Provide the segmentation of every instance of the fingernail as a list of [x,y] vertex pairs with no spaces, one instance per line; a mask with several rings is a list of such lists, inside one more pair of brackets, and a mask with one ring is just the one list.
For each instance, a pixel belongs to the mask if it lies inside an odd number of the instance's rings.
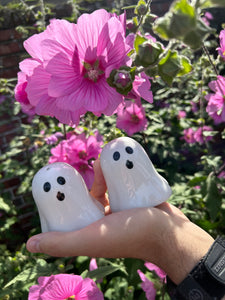
[[27,245],[27,249],[28,251],[33,253],[40,252],[40,246],[39,248],[40,243],[38,239],[32,239],[28,240],[26,247]]

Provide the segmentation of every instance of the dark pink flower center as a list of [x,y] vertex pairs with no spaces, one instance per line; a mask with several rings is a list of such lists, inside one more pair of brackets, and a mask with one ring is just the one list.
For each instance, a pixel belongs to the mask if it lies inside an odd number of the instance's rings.
[[79,152],[78,155],[80,159],[85,159],[87,156],[87,154],[85,150],[83,150]]
[[73,295],[69,297],[63,300],[75,300],[75,298],[76,300],[75,295]]
[[92,64],[85,62],[83,63],[84,67],[84,77],[96,83],[101,75],[104,74],[104,71],[99,68],[99,61],[97,60]]
[[139,118],[136,114],[132,114],[131,117],[131,121],[136,124],[139,123],[140,119]]

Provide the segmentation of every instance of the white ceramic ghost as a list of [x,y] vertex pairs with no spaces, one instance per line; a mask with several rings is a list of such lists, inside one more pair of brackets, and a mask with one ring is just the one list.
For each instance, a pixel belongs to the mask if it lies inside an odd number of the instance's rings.
[[35,175],[32,182],[32,191],[34,199],[38,209],[41,225],[42,232],[53,231],[67,231],[78,230],[96,221],[104,216],[104,210],[97,206],[94,199],[91,198],[85,183],[81,175],[70,165],[62,162],[57,162],[43,167]]
[[150,207],[155,206],[167,200],[171,194],[171,189],[167,181],[162,176],[158,174],[148,156],[142,146],[132,138],[126,137],[121,137],[111,141],[105,145],[101,153],[100,160],[101,167],[107,184],[110,205],[112,212],[115,212],[138,207]]

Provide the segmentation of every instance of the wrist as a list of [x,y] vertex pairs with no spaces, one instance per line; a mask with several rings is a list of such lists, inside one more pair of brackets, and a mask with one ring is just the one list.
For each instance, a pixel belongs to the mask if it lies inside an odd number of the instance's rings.
[[214,242],[207,253],[196,265],[190,272],[182,282],[177,286],[168,278],[167,284],[168,288],[168,292],[173,300],[191,300],[189,299],[220,300],[225,294],[225,238],[218,237]]

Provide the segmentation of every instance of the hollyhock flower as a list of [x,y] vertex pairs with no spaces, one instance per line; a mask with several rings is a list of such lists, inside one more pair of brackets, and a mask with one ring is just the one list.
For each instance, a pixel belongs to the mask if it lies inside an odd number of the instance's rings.
[[56,143],[59,139],[63,137],[63,134],[61,132],[57,132],[53,134],[49,136],[48,136],[44,139],[47,144],[51,145]]
[[131,101],[125,101],[125,103],[120,105],[117,110],[117,119],[116,126],[121,129],[122,129],[130,136],[137,132],[145,130],[147,126],[147,120],[145,116],[145,111],[143,107],[136,104]]
[[209,12],[205,12],[204,17],[203,15],[202,19],[207,26],[210,26],[210,21],[214,19],[212,14]]
[[184,111],[179,111],[178,115],[178,119],[181,119],[186,117],[186,112]]
[[195,131],[193,136],[196,142],[197,142],[201,144],[206,143],[204,142],[212,140],[213,136],[204,136],[204,132],[208,131],[212,131],[213,129],[211,127],[207,126],[203,126],[201,127],[200,127]]
[[220,55],[225,61],[225,29],[221,30],[219,37],[220,41],[220,47],[217,48],[219,56]]
[[49,164],[56,162],[61,162],[70,163],[70,161],[67,152],[67,142],[66,140],[62,140],[57,146],[51,149],[51,153],[52,155],[49,159]]
[[224,178],[225,180],[225,171],[221,171],[219,175],[216,177],[220,178]]
[[31,115],[35,115],[35,107],[31,104],[29,100],[26,92],[27,82],[27,77],[25,73],[21,72],[19,72],[18,75],[18,82],[15,88],[15,99],[20,103],[22,111],[27,114],[33,116]]
[[67,140],[62,141],[55,147],[50,150],[52,155],[49,159],[49,163],[58,162],[65,162],[69,164],[75,168],[82,176],[88,188],[90,189],[93,183],[94,177],[93,165],[93,161],[97,159],[99,154],[101,151],[101,147],[103,143],[102,137],[97,130],[94,134],[87,137],[84,132],[78,135],[74,134],[70,135]]
[[135,76],[135,79],[133,83],[133,89],[127,94],[126,98],[133,99],[134,99],[136,103],[140,106],[141,104],[141,100],[140,102],[141,97],[143,98],[150,103],[153,103],[153,95],[151,90],[150,92],[151,84],[149,78],[143,71],[140,75],[141,76]]
[[103,295],[96,285],[94,281],[89,278],[83,279],[81,276],[69,274],[59,274],[55,275],[51,275],[50,277],[39,277],[38,281],[38,285],[33,285],[35,286],[30,287],[29,291],[28,300],[55,300],[78,299],[89,300],[87,299],[94,300],[104,300]]
[[197,112],[199,110],[198,105],[199,104],[193,101],[189,102],[191,103],[191,108],[192,112]]
[[184,129],[183,134],[184,134],[183,138],[186,142],[190,144],[195,143],[194,134],[194,130],[191,128],[187,128],[189,129]]
[[217,80],[210,82],[209,85],[210,89],[215,93],[210,93],[204,97],[208,102],[208,106],[207,104],[206,110],[208,113],[213,119],[215,124],[219,124],[220,123],[225,122],[225,79],[224,77],[219,75],[218,77],[217,75]]
[[158,277],[159,277],[162,282],[166,282],[166,278],[167,274],[160,268],[154,264],[149,262],[147,262],[144,264],[146,268],[147,268],[151,271],[154,271]]
[[153,283],[144,275],[144,273],[139,270],[137,270],[138,273],[142,281],[141,286],[141,287],[145,293],[145,295],[147,300],[155,300],[156,294],[156,290]]
[[[60,122],[68,124],[77,124],[81,115],[84,115],[88,110],[98,116],[102,114],[110,115],[114,113],[119,104],[123,101],[124,96],[120,94],[113,88],[109,86],[106,80],[113,69],[119,69],[122,65],[130,66],[132,62],[127,55],[131,49],[125,39],[125,15],[117,16],[101,9],[89,14],[83,14],[78,19],[77,24],[70,23],[65,20],[51,20],[50,24],[43,33],[32,35],[23,45],[32,58],[29,62],[33,61],[39,64],[33,70],[32,75],[28,75],[28,65],[23,71],[28,78],[25,90],[30,103],[35,107],[35,113],[42,115],[49,115],[57,118]],[[138,91],[140,95],[148,101],[149,96],[146,92],[145,78],[139,85]]]

